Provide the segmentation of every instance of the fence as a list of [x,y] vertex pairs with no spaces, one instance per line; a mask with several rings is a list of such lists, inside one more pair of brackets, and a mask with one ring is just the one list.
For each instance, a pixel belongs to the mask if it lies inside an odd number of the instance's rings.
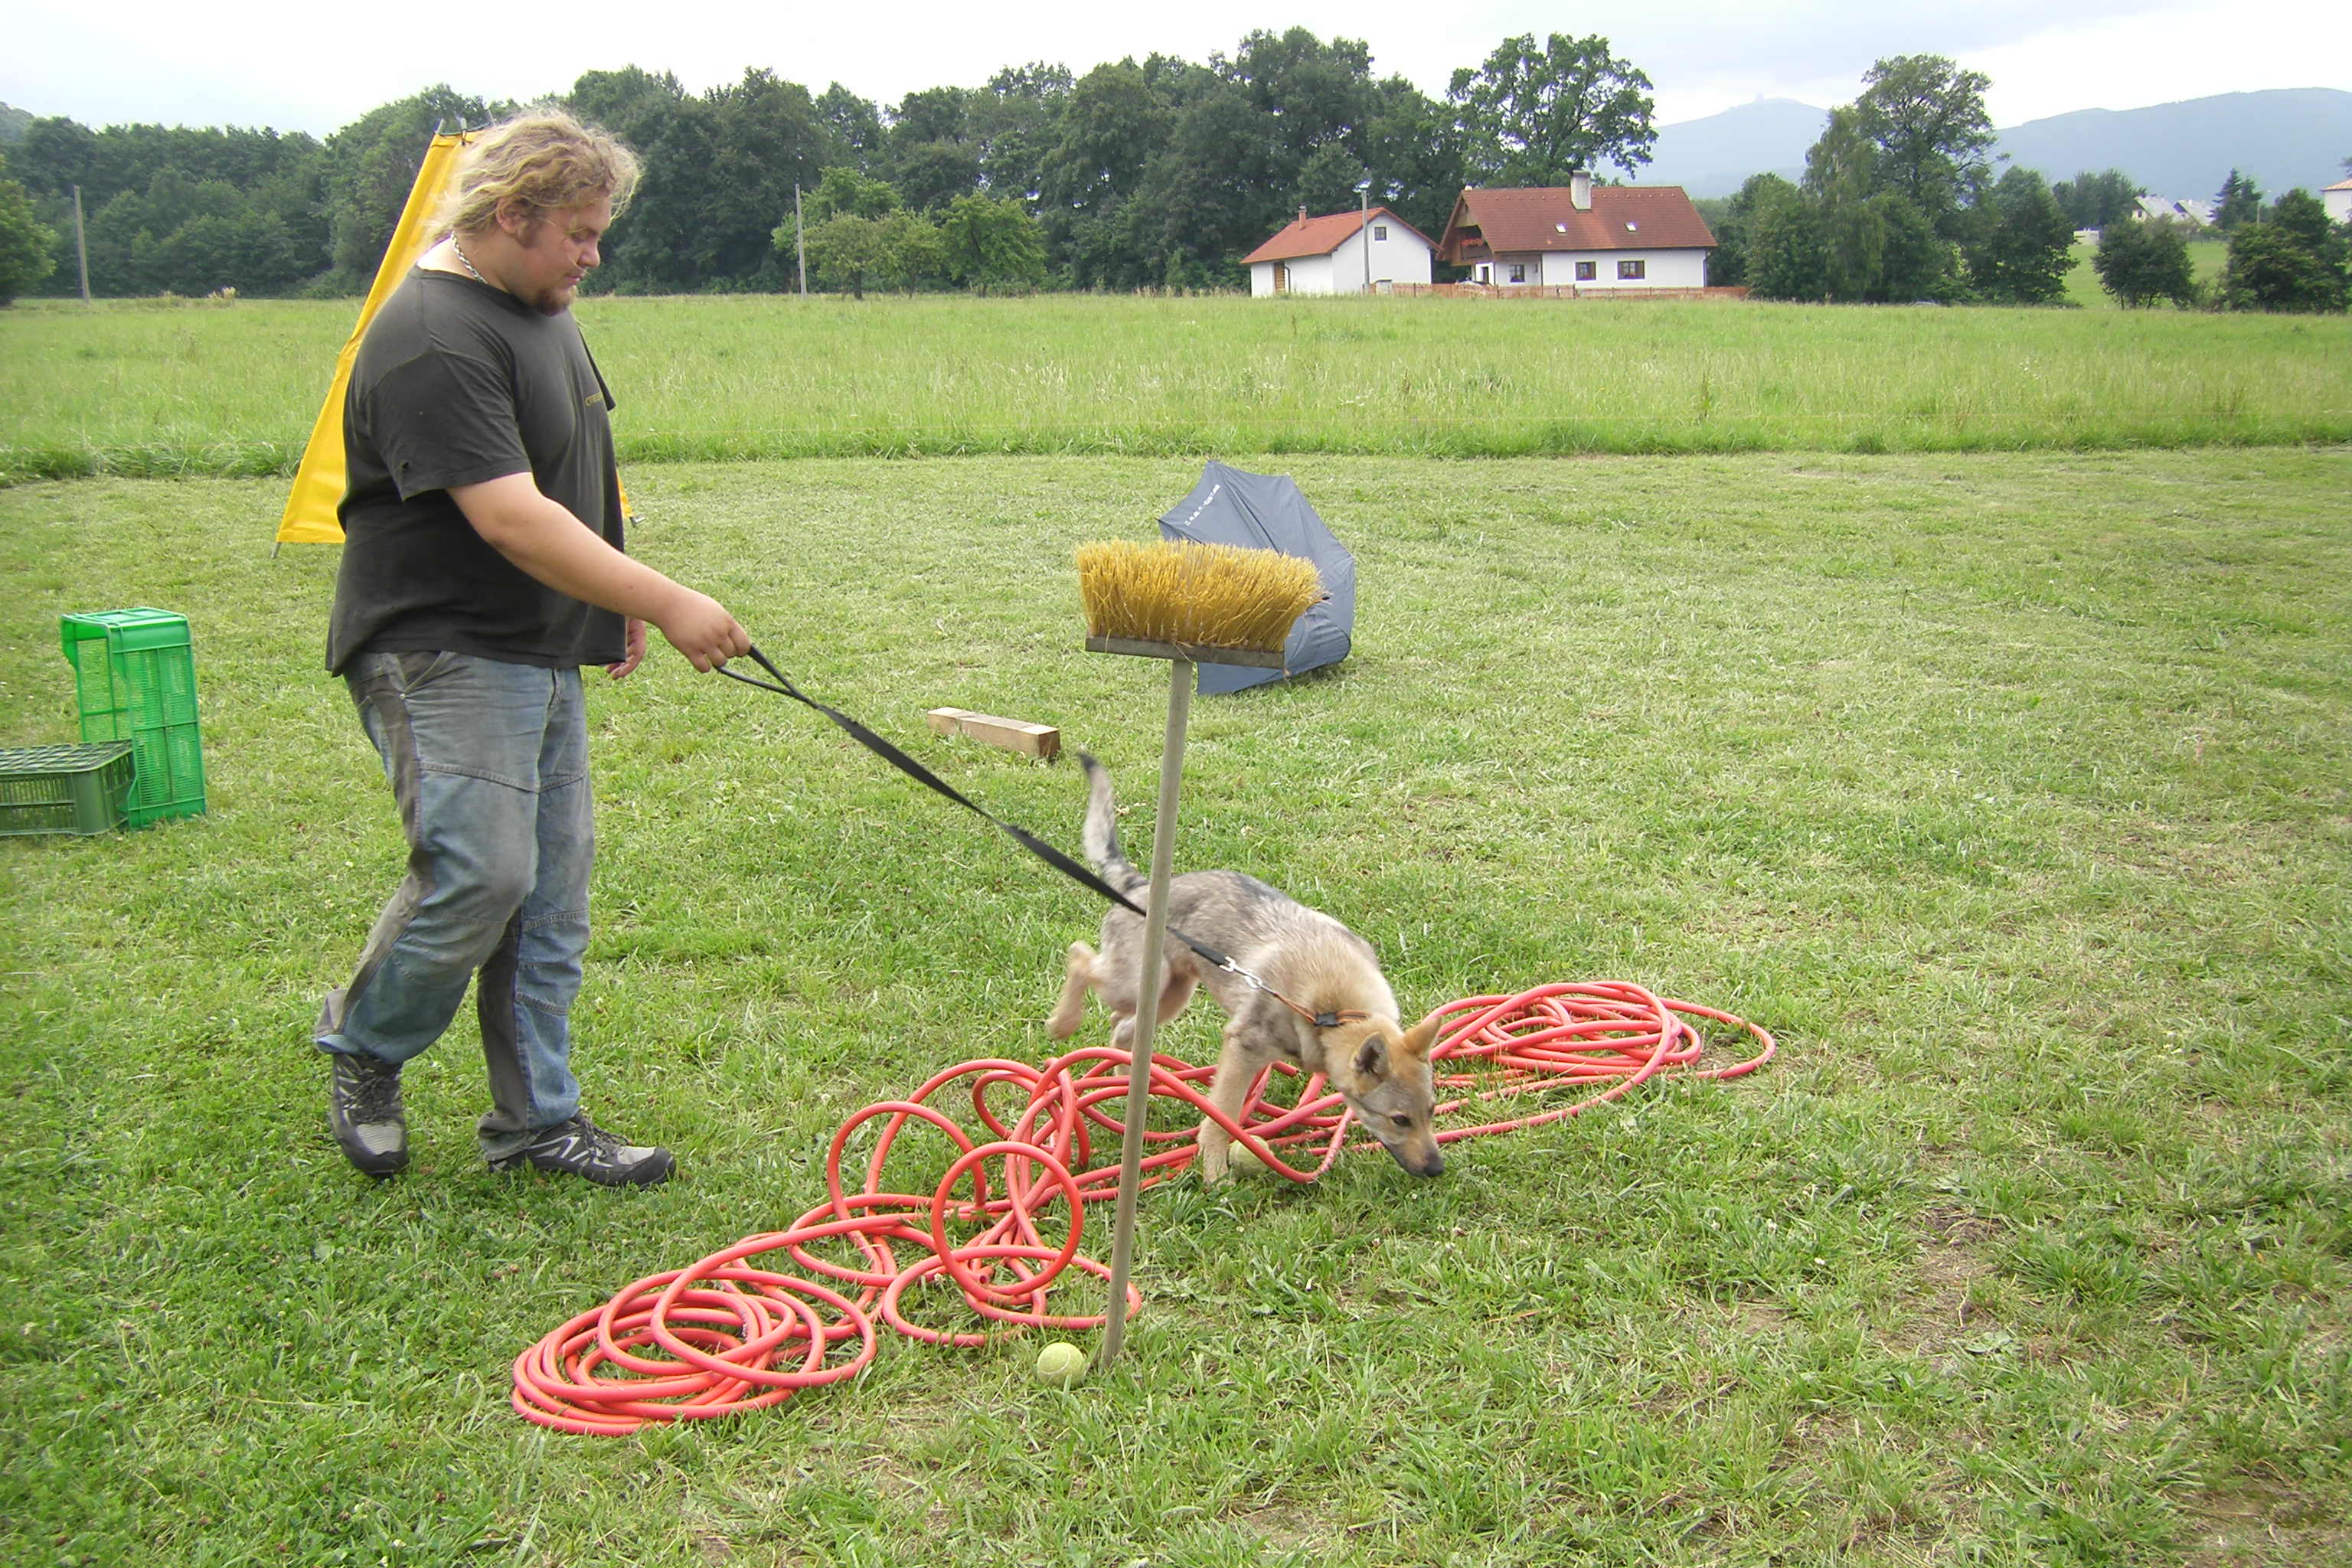
[[1378,291],[1402,296],[1461,298],[1513,300],[1742,300],[1749,295],[1745,286],[1688,288],[1668,287],[1615,287],[1598,285],[1488,285],[1463,282],[1434,284],[1381,284]]

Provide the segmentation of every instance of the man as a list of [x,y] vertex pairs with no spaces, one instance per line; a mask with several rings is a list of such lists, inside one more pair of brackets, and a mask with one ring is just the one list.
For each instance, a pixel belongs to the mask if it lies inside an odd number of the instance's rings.
[[400,1066],[440,1037],[474,980],[493,1107],[478,1122],[479,1146],[494,1170],[532,1166],[611,1184],[652,1184],[672,1173],[667,1150],[625,1143],[581,1111],[568,1025],[586,945],[593,826],[580,666],[598,663],[622,679],[645,658],[649,622],[701,672],[749,649],[747,634],[720,605],[626,557],[608,414],[614,403],[568,310],[639,169],[625,146],[558,111],[532,111],[481,134],[469,148],[445,216],[449,235],[427,253],[373,321],[355,362],[344,416],[349,487],[338,510],[346,536],[330,629],[328,669],[344,677],[393,787],[409,851],[405,877],[376,921],[350,982],[326,999],[315,1037],[331,1060],[330,1128],[355,1167],[388,1177],[408,1162]]

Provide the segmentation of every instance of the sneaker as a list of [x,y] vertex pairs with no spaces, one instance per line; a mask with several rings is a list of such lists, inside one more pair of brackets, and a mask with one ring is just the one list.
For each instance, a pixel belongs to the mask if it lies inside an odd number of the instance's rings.
[[576,1174],[599,1184],[647,1186],[662,1183],[674,1172],[674,1159],[667,1148],[628,1145],[582,1113],[539,1132],[530,1143],[513,1153],[490,1161],[490,1169],[502,1172],[519,1169],[527,1163],[540,1170]]
[[388,1177],[403,1170],[408,1163],[407,1131],[400,1088],[401,1067],[365,1055],[331,1051],[329,1126],[352,1166],[372,1176]]

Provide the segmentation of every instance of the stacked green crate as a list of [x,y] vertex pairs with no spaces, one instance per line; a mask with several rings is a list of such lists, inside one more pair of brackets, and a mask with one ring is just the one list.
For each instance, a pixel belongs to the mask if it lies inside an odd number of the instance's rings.
[[137,773],[125,814],[130,826],[203,813],[206,805],[191,637],[185,617],[163,610],[135,608],[61,616],[61,636],[65,655],[76,669],[78,709],[83,742],[128,741],[132,744]]

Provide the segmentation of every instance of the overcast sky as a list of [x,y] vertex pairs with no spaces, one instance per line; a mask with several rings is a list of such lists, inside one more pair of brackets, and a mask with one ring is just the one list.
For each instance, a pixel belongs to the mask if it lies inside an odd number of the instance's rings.
[[1202,61],[1255,30],[1297,27],[1368,43],[1377,75],[1402,75],[1439,97],[1454,68],[1478,64],[1505,37],[1597,31],[1653,80],[1660,125],[1702,117],[1761,97],[1791,98],[1821,108],[1851,100],[1873,60],[1895,54],[1940,53],[1991,77],[1987,107],[2000,128],[2083,108],[2126,109],[2235,90],[2352,84],[2352,4],[2284,0],[2261,6],[2205,0],[1981,0],[1965,5],[1908,0],[1701,0],[1620,10],[1511,0],[1418,0],[1411,5],[1292,0],[1193,0],[1168,6],[1042,0],[1017,7],[902,0],[868,4],[611,4],[364,7],[279,0],[202,5],[183,0],[33,0],[15,7],[0,61],[0,102],[96,126],[134,121],[270,127],[326,135],[373,108],[440,81],[487,99],[527,100],[563,90],[583,71],[631,65],[674,72],[690,90],[721,85],[759,66],[818,90],[835,80],[887,107],[912,89],[980,85],[1000,66],[1044,59],[1073,69],[1156,52]]

